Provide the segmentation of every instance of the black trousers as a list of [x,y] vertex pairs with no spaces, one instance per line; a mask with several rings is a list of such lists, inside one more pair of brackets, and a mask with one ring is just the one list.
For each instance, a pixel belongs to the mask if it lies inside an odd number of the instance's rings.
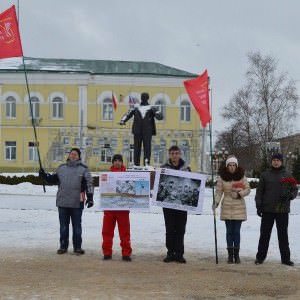
[[260,237],[259,241],[258,250],[256,258],[263,261],[267,255],[269,244],[270,239],[274,221],[276,222],[277,231],[279,246],[281,257],[281,262],[285,262],[290,260],[290,251],[288,237],[288,227],[289,217],[288,213],[263,213],[261,221],[260,233]]
[[163,208],[164,217],[166,230],[166,242],[167,254],[170,256],[182,257],[184,253],[184,237],[187,219],[187,212],[173,209]]
[[144,166],[145,164],[145,160],[146,158],[148,160],[148,164],[150,164],[151,152],[151,146],[152,134],[150,131],[149,133],[141,134],[135,134],[134,137],[134,164],[137,166],[141,165],[140,164],[141,148],[143,143],[144,157]]
[[73,241],[73,246],[74,250],[77,249],[81,249],[82,241],[82,228],[81,221],[83,208],[74,208],[62,207],[58,207],[60,227],[60,248],[63,249],[68,249],[69,241],[69,229],[70,219],[72,223],[73,233],[72,239]]

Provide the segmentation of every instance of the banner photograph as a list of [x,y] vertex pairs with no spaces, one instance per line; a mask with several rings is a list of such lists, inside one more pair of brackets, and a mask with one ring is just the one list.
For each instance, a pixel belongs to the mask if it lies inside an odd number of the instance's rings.
[[158,206],[175,209],[199,213],[202,213],[205,185],[206,179],[206,175],[202,174],[176,170],[172,169],[159,169],[156,173],[152,200],[152,204]]
[[101,172],[99,178],[100,200],[100,204],[99,206],[100,210],[135,210],[142,211],[149,210],[150,206],[150,172]]

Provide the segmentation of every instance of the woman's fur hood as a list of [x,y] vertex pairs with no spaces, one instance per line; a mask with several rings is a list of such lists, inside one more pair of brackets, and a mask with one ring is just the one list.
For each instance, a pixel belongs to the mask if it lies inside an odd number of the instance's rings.
[[243,168],[239,167],[238,166],[235,172],[236,173],[231,173],[227,170],[226,166],[222,166],[219,170],[219,174],[222,179],[222,180],[227,181],[237,181],[241,180],[244,176],[245,171],[244,170]]

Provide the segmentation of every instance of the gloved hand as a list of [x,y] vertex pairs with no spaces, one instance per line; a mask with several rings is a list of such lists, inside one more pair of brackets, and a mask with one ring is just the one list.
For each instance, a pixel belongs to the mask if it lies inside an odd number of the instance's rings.
[[125,125],[125,122],[121,120],[119,123],[119,125]]
[[257,208],[257,215],[260,217],[262,217],[262,212],[261,208]]
[[240,197],[239,193],[236,191],[232,191],[231,193],[231,197],[234,199],[239,199]]
[[87,197],[86,203],[85,203],[87,208],[89,208],[93,206],[94,204],[93,198],[93,194],[89,193],[88,192]]
[[217,207],[219,205],[217,203],[213,203],[215,204],[212,204],[212,209],[214,212]]
[[39,171],[39,175],[41,178],[45,178],[47,175],[44,169],[42,168],[41,167]]

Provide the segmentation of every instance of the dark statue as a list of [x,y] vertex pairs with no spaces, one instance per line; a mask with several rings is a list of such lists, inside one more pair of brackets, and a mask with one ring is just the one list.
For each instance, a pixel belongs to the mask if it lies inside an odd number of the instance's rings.
[[144,157],[144,165],[150,164],[151,152],[151,145],[152,135],[156,135],[155,117],[157,120],[161,120],[164,118],[160,112],[156,107],[152,106],[148,103],[149,97],[149,93],[141,93],[141,104],[137,107],[132,108],[121,118],[120,125],[124,125],[130,118],[134,116],[134,119],[132,127],[132,132],[134,136],[134,164],[138,166],[140,165],[141,147],[143,143]]

